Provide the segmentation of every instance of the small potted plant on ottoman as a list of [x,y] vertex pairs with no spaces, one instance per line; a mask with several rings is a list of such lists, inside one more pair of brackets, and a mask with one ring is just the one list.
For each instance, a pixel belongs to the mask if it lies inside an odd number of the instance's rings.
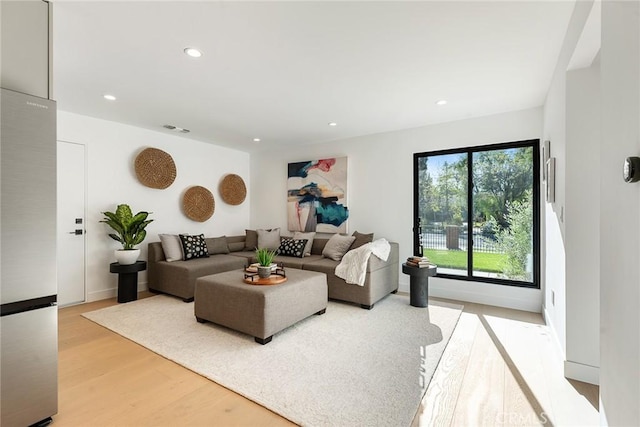
[[256,257],[259,264],[257,268],[259,277],[262,278],[269,278],[271,274],[272,270],[272,261],[276,254],[277,250],[271,250],[264,248],[260,248],[256,250]]

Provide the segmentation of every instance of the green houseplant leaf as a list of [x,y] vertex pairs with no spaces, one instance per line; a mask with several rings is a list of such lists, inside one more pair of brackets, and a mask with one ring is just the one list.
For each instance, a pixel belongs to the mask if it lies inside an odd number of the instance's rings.
[[260,266],[268,267],[271,266],[273,259],[276,255],[277,251],[275,250],[271,250],[264,248],[260,248],[256,250],[256,257]]
[[135,246],[141,243],[146,237],[145,227],[154,220],[147,220],[150,213],[145,211],[138,212],[134,216],[128,204],[119,204],[114,212],[103,212],[105,218],[100,221],[110,226],[116,232],[108,234],[111,238],[119,242],[123,245],[123,249],[128,250],[134,249]]

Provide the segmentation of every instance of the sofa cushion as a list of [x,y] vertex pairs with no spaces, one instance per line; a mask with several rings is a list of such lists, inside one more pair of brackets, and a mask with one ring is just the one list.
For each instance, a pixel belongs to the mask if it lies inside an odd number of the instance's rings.
[[260,229],[256,230],[258,238],[258,248],[263,249],[277,250],[280,245],[280,228],[276,228],[271,230]]
[[254,230],[250,230],[246,229],[245,231],[246,233],[245,244],[244,246],[245,250],[252,251],[257,249],[258,247],[258,241],[257,232]]
[[355,241],[352,244],[349,250],[357,249],[365,244],[370,243],[372,242],[374,237],[374,233],[364,234],[357,231],[353,231],[355,232],[351,235],[355,237]]
[[281,241],[278,251],[279,255],[295,257],[300,258],[304,257],[305,253],[305,248],[308,241],[304,239],[297,240],[292,238],[284,237]]
[[[248,265],[245,259],[229,255],[219,254],[218,255],[206,258],[199,258],[186,261],[181,261],[170,263],[172,269],[164,274],[175,273],[174,279],[179,281],[180,274],[186,274],[194,280],[199,277],[242,268]],[[239,281],[243,277],[239,273]],[[158,263],[162,264],[163,262]]]
[[184,255],[184,260],[189,260],[199,258],[204,258],[209,257],[207,246],[203,234],[197,235],[190,235],[180,234],[179,237],[182,242],[182,246]]
[[178,235],[166,234],[159,234],[159,236],[166,261],[171,262],[181,260],[183,259],[183,253],[182,244],[180,239]]
[[228,247],[230,251],[230,252],[243,251],[245,248],[245,244],[246,236],[242,235],[243,236],[227,236],[226,238]]
[[287,256],[275,256],[273,262],[278,264],[282,264],[286,268],[303,269],[306,264],[310,262],[318,261],[324,259],[321,255],[312,255],[308,257],[299,258]]
[[329,240],[322,251],[322,255],[326,257],[336,261],[340,261],[349,248],[356,238],[353,236],[346,236],[338,234],[334,234]]
[[228,247],[230,251],[231,252],[245,251],[245,245],[244,241],[242,242],[228,242]]
[[320,258],[311,260],[305,263],[303,269],[306,270],[319,272],[327,274],[327,276],[335,276],[335,269],[340,262],[327,258]]
[[213,238],[205,238],[206,243],[209,255],[220,254],[228,254],[230,251],[227,242],[226,235],[221,237]]
[[251,264],[252,263],[257,262],[255,249],[254,251],[242,251],[230,252],[230,255],[246,259],[247,261],[247,265]]
[[327,238],[315,238],[312,245],[311,254],[314,255],[322,255],[322,252],[325,246],[329,239]]
[[316,232],[304,232],[296,231],[295,233],[294,231],[293,239],[299,240],[306,239],[307,239],[307,243],[304,249],[304,256],[310,256]]

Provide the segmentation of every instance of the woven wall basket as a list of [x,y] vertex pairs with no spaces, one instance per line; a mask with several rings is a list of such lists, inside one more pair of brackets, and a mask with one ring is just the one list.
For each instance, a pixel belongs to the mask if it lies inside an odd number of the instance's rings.
[[209,219],[213,215],[215,207],[215,203],[213,195],[209,190],[201,186],[195,186],[188,189],[183,196],[183,210],[186,216],[194,221],[203,222]]
[[164,189],[170,186],[174,181],[176,177],[176,167],[171,155],[161,150],[154,148],[147,148],[138,154],[135,160],[135,170],[138,180],[144,185],[151,188],[160,189]]
[[246,199],[246,187],[242,178],[235,174],[228,174],[222,181],[219,188],[220,194],[223,201],[231,205],[240,205]]

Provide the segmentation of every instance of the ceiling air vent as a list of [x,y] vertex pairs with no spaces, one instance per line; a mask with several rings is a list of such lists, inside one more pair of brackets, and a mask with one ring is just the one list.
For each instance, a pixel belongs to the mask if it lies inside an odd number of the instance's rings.
[[182,133],[189,133],[190,131],[190,130],[183,128],[178,127],[173,125],[166,124],[162,126],[167,129]]

